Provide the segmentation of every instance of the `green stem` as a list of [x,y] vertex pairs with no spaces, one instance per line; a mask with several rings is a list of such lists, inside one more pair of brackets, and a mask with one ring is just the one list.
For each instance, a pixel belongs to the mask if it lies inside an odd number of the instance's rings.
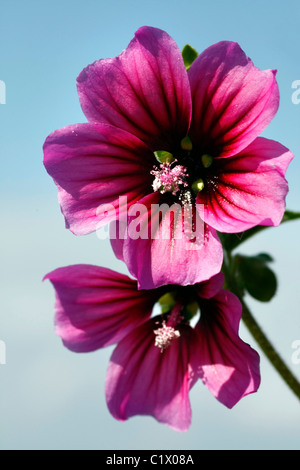
[[252,335],[266,356],[285,382],[300,400],[300,384],[298,381],[288,368],[282,359],[268,339],[256,321],[243,299],[240,299],[243,306],[243,311],[242,318],[245,324]]
[[268,359],[284,381],[300,400],[300,384],[296,378],[289,369],[268,339],[255,319],[250,311],[243,298],[244,295],[239,288],[235,280],[234,272],[233,260],[230,252],[225,251],[224,256],[223,272],[225,277],[225,286],[239,297],[242,304],[243,310],[242,318],[246,326]]

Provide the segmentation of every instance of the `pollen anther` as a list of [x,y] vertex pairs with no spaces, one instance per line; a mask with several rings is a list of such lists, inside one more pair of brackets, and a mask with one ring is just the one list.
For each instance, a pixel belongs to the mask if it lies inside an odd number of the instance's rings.
[[191,139],[190,140],[189,136],[184,137],[181,141],[181,147],[183,150],[190,151],[194,148],[193,147]]
[[195,181],[192,185],[192,189],[195,194],[196,194],[201,191],[203,190],[204,186],[204,182],[200,177],[199,179]]
[[213,161],[213,157],[211,155],[207,154],[203,154],[201,157],[202,165],[203,163],[204,168],[208,168],[212,165]]
[[161,353],[170,346],[171,343],[173,339],[177,338],[180,336],[180,332],[172,327],[166,325],[165,321],[163,321],[161,327],[156,330],[154,330],[154,334],[156,335],[155,342],[155,346],[159,347],[161,349]]
[[162,193],[170,192],[174,195],[181,190],[180,186],[186,187],[188,184],[186,181],[187,176],[186,167],[180,165],[171,166],[178,161],[175,159],[172,163],[168,162],[160,164],[160,170],[155,166],[151,173],[155,178],[152,185],[154,191],[158,191]]

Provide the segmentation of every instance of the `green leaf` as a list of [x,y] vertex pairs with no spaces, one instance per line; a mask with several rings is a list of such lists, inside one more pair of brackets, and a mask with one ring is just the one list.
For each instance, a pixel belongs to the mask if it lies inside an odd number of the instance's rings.
[[272,261],[272,257],[266,253],[262,253],[252,257],[237,255],[236,258],[236,276],[241,286],[254,298],[262,302],[268,302],[273,298],[277,290],[277,279],[274,273],[267,265],[268,262]]
[[188,44],[186,45],[185,45],[182,51],[182,55],[184,63],[185,66],[187,71],[188,71],[190,67],[194,60],[198,57],[198,53],[193,47]]
[[[275,227],[267,226],[256,226],[244,232],[235,234],[219,233],[218,234],[223,246],[226,251],[231,251],[250,238],[264,230]],[[282,219],[281,224],[289,221],[293,221],[300,218],[300,213],[286,210]]]
[[259,261],[261,260],[261,261],[266,263],[267,262],[272,262],[275,260],[267,253],[261,253],[257,255],[255,256],[257,257],[253,257]]

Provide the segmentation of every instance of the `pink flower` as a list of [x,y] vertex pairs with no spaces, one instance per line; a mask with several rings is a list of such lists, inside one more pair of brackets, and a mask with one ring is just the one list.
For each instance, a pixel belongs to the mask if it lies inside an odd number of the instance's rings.
[[[208,281],[192,286],[167,286],[154,290],[138,290],[136,281],[108,269],[87,265],[77,265],[56,269],[44,278],[51,280],[56,292],[55,317],[55,329],[66,347],[75,352],[89,352],[118,342],[112,354],[108,369],[106,383],[106,397],[109,410],[116,419],[125,420],[134,415],[150,415],[159,421],[179,431],[187,430],[191,422],[191,408],[189,398],[189,391],[199,378],[217,399],[230,409],[243,397],[257,390],[260,382],[259,355],[239,338],[238,331],[242,307],[236,296],[222,288],[224,277],[220,273]],[[151,317],[154,304],[159,305],[162,313]]]
[[[57,184],[60,203],[68,228],[77,235],[86,234],[96,230],[103,224],[122,218],[136,205],[147,208],[142,217],[142,233],[147,237],[120,239],[118,233],[113,243],[115,251],[126,263],[131,274],[137,279],[141,288],[152,288],[171,283],[185,285],[199,283],[220,271],[223,252],[216,232],[241,232],[256,225],[278,225],[282,219],[288,186],[284,175],[293,155],[289,150],[277,142],[259,136],[275,115],[279,102],[279,93],[274,70],[258,70],[236,43],[224,41],[211,46],[196,59],[187,72],[179,49],[171,37],[162,30],[142,26],[128,46],[118,57],[97,61],[83,70],[77,80],[79,99],[88,123],[69,126],[50,134],[44,145],[44,165]],[[155,234],[170,231],[169,239],[150,237],[149,221],[158,216],[157,205],[177,205],[181,208],[175,218],[163,217]],[[200,221],[197,237],[182,236],[186,208],[191,215],[190,229]],[[169,152],[169,161],[161,160],[159,151]],[[127,222],[132,223],[137,214],[129,214]],[[120,203],[119,196],[126,196],[126,203]]]

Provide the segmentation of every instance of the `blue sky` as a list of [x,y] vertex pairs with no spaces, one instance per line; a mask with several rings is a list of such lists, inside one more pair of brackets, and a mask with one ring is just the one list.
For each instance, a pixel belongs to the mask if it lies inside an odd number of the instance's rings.
[[[6,343],[6,365],[0,365],[0,449],[299,449],[300,416],[299,403],[265,358],[261,357],[262,384],[258,393],[245,398],[231,412],[221,406],[199,382],[191,392],[193,423],[188,433],[179,434],[157,423],[151,417],[136,417],[124,423],[116,422],[107,411],[104,396],[104,382],[107,365],[112,348],[85,355],[77,355],[65,350],[53,331],[53,292],[50,285],[41,281],[45,274],[59,266],[78,263],[93,263],[126,272],[125,266],[114,258],[108,241],[98,240],[95,234],[78,238],[66,230],[57,202],[56,188],[42,166],[42,145],[48,134],[63,126],[86,121],[79,105],[76,89],[76,77],[86,65],[98,59],[118,55],[127,45],[140,25],[148,25],[165,29],[181,48],[188,42],[200,52],[211,44],[225,39],[237,41],[258,67],[276,69],[281,98],[279,110],[275,118],[264,132],[265,137],[280,141],[296,154],[287,174],[290,190],[286,203],[290,210],[300,210],[300,140],[299,136],[300,106],[292,103],[292,82],[300,79],[299,26],[300,6],[298,1],[217,1],[212,2],[171,0],[132,1],[60,0],[0,0],[1,27],[0,36],[0,79],[6,83],[6,104],[0,104],[1,210],[1,291],[0,340]],[[245,244],[240,250],[247,254],[269,251],[275,259],[273,267],[279,278],[279,288],[276,296],[268,305],[250,300],[253,312],[296,376],[300,379],[300,364],[292,364],[292,342],[300,339],[299,302],[299,221],[274,229],[270,229]],[[254,341],[242,324],[240,336],[259,351]]]

